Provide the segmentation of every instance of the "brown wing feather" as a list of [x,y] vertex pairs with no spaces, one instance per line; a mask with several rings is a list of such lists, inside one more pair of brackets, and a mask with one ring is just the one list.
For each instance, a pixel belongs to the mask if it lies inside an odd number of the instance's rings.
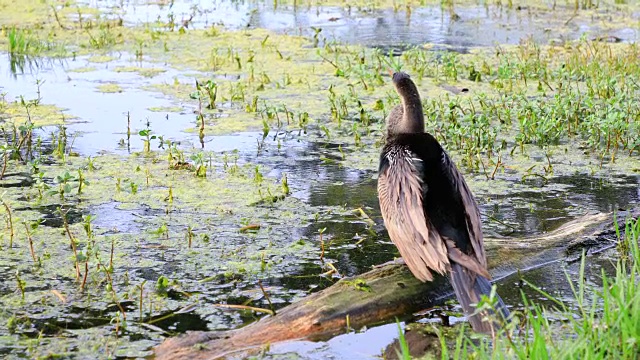
[[[477,204],[473,196],[464,179],[453,162],[450,159],[446,153],[443,154],[444,169],[448,169],[450,180],[454,186],[454,188],[458,190],[461,197],[463,206],[465,213],[467,231],[474,253],[469,255],[477,260],[486,274],[487,262],[484,248],[483,235],[481,225],[481,219]],[[474,270],[476,272],[484,276],[484,274]],[[467,266],[469,269],[473,270],[471,266]]]
[[390,237],[399,250],[405,262],[416,278],[422,281],[431,281],[433,277],[430,270],[443,274],[449,269],[449,260],[446,247],[444,242],[425,216],[422,203],[423,185],[415,165],[421,160],[405,156],[396,156],[381,173],[378,180],[378,191],[381,210],[385,224]]

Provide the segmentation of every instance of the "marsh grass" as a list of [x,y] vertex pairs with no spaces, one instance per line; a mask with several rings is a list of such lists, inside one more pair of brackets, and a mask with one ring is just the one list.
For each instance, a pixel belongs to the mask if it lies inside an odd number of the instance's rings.
[[493,342],[471,338],[462,331],[458,337],[453,353],[455,358],[466,359],[470,358],[479,359],[637,359],[640,349],[640,294],[638,290],[640,277],[640,249],[638,243],[640,236],[640,220],[626,220],[623,238],[618,230],[620,259],[616,263],[614,275],[607,275],[603,270],[601,274],[602,283],[596,288],[585,283],[585,268],[588,264],[583,256],[577,278],[567,275],[575,300],[573,308],[533,284],[529,284],[538,292],[555,303],[552,310],[532,302],[523,295],[525,310],[516,314],[516,318],[524,324],[521,328],[514,322],[503,332],[499,333]]
[[13,27],[7,32],[7,36],[9,45],[9,53],[12,55],[26,55],[31,56],[39,54],[46,49],[46,45],[29,31]]

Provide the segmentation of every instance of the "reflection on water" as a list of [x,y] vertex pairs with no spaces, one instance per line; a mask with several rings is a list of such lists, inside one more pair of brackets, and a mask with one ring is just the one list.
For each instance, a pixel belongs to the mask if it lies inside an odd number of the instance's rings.
[[639,199],[638,189],[640,185],[640,176],[618,176],[605,178],[577,175],[575,176],[556,176],[549,183],[541,184],[531,184],[531,191],[525,191],[518,193],[508,193],[496,197],[483,206],[483,213],[488,214],[502,222],[508,223],[510,227],[505,227],[500,223],[487,219],[488,226],[487,231],[491,233],[496,231],[502,235],[528,235],[542,233],[554,230],[563,224],[589,211],[608,212],[627,208],[631,205],[637,204]]
[[[150,80],[134,72],[113,72],[119,66],[131,66],[133,62],[126,60],[116,60],[105,64],[93,63],[86,58],[70,59],[43,59],[33,60],[21,72],[15,73],[4,65],[10,63],[10,54],[0,54],[0,91],[6,92],[5,98],[9,101],[16,101],[22,96],[27,100],[41,97],[44,103],[53,104],[65,110],[70,119],[67,120],[70,137],[76,136],[73,143],[73,151],[86,155],[93,155],[104,151],[119,153],[129,151],[141,151],[143,147],[142,137],[137,135],[138,131],[149,127],[156,135],[163,135],[165,139],[180,142],[183,147],[200,146],[197,134],[184,132],[186,129],[195,127],[197,119],[191,108],[187,107],[180,113],[173,112],[169,113],[153,111],[148,109],[182,105],[171,103],[167,98],[152,92],[141,90],[141,87],[154,83],[164,83],[185,78],[181,72],[168,68],[164,68],[165,72]],[[212,151],[229,151],[240,148],[254,148],[259,133],[243,133],[230,135],[216,136],[215,139],[205,137],[206,149]],[[96,90],[97,86],[111,82],[116,76],[123,91],[116,93],[103,93]],[[119,141],[126,139],[128,115],[130,117],[132,134],[130,147],[119,146]],[[157,64],[137,61],[135,65],[141,68],[158,68]],[[95,71],[85,72],[73,72],[84,67],[93,67]]]
[[156,21],[167,22],[172,16],[177,24],[188,22],[189,28],[202,28],[217,24],[236,29],[249,27],[264,28],[280,32],[311,36],[316,33],[311,28],[321,29],[321,38],[370,46],[398,46],[403,44],[418,45],[424,44],[447,45],[459,49],[477,46],[493,46],[499,44],[517,44],[523,37],[544,43],[554,40],[574,40],[585,34],[589,36],[611,35],[622,41],[632,42],[638,39],[637,30],[623,24],[633,24],[640,16],[629,11],[614,26],[611,18],[612,12],[604,6],[591,12],[576,13],[572,7],[544,5],[536,7],[519,6],[513,7],[479,4],[475,6],[455,6],[451,7],[435,5],[414,7],[409,11],[402,7],[396,9],[379,9],[374,6],[360,5],[336,7],[326,6],[319,7],[306,5],[288,6],[269,1],[209,1],[191,0],[173,1],[168,4],[161,2],[157,4],[144,1],[86,0],[81,2],[102,8],[113,17],[122,17],[129,25]]
[[310,360],[318,360],[329,359],[340,360],[363,359],[379,359],[385,347],[394,342],[398,335],[398,331],[397,324],[393,323],[368,329],[365,333],[352,333],[339,336],[325,342],[312,342],[304,341],[288,342],[272,345],[270,352],[264,359],[281,359],[288,355],[297,355],[292,358],[300,358]]

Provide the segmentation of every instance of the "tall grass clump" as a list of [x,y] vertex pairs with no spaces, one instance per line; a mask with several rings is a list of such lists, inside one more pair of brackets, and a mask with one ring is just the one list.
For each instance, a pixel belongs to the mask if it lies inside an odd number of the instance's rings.
[[470,338],[462,332],[456,341],[455,358],[498,359],[638,359],[640,355],[640,285],[640,250],[638,244],[640,236],[640,220],[626,220],[623,236],[616,225],[619,242],[618,248],[620,255],[615,267],[615,275],[608,275],[602,270],[602,286],[592,286],[585,283],[585,261],[583,256],[577,280],[567,276],[576,301],[571,307],[531,284],[539,292],[556,304],[551,311],[533,303],[523,295],[525,310],[515,316],[521,318],[522,327],[512,324],[492,341],[484,341]]
[[12,55],[36,55],[42,52],[45,47],[42,42],[37,39],[33,36],[28,31],[20,29],[14,27],[10,29],[7,33],[8,42],[9,46],[9,53]]

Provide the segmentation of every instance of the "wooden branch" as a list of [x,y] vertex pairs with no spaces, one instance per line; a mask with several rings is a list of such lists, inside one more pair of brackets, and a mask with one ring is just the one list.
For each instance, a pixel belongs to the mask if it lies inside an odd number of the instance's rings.
[[[278,311],[276,316],[268,317],[248,326],[235,330],[220,332],[191,332],[175,338],[168,339],[154,350],[157,359],[216,359],[259,351],[261,346],[276,342],[295,339],[323,340],[344,332],[348,324],[355,329],[383,322],[443,303],[453,293],[446,277],[437,277],[433,282],[423,283],[414,278],[405,265],[391,264],[380,267],[361,275],[343,279],[330,287],[306,297]],[[540,265],[565,259],[567,249],[579,247],[587,239],[598,239],[602,247],[611,244],[611,239],[602,238],[603,233],[610,235],[613,224],[613,215],[600,213],[579,218],[546,235],[526,238],[485,239],[492,274],[498,278],[507,276],[517,271],[525,271]],[[618,219],[624,219],[624,215],[619,215]]]

